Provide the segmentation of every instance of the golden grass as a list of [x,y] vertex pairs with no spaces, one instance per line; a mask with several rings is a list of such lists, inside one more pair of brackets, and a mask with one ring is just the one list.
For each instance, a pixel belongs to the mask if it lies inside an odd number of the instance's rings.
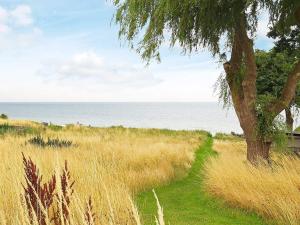
[[275,154],[272,156],[274,161],[272,168],[262,165],[255,168],[246,161],[246,146],[244,142],[228,141],[218,141],[214,142],[214,149],[220,154],[216,157],[211,159],[205,166],[205,185],[207,190],[215,195],[220,196],[228,202],[257,212],[263,216],[273,219],[280,224],[288,225],[286,224],[296,225],[300,224],[300,159],[291,156]]
[[140,224],[137,210],[132,199],[135,193],[166,183],[173,179],[184,175],[190,167],[194,157],[194,152],[204,136],[197,132],[151,130],[143,129],[128,129],[120,127],[114,128],[94,128],[75,126],[68,126],[57,132],[33,122],[23,121],[0,120],[0,124],[7,123],[20,126],[31,126],[41,131],[43,137],[57,138],[71,140],[75,145],[69,148],[61,149],[46,148],[42,149],[27,143],[30,136],[19,136],[8,134],[0,137],[0,224],[6,225],[30,224],[27,213],[21,203],[22,183],[25,183],[22,162],[22,151],[26,157],[30,156],[37,165],[43,175],[43,180],[47,181],[52,174],[61,170],[66,159],[73,179],[75,180],[74,193],[71,206],[72,218],[72,224],[84,224],[83,211],[87,200],[91,195],[96,213],[98,224]]

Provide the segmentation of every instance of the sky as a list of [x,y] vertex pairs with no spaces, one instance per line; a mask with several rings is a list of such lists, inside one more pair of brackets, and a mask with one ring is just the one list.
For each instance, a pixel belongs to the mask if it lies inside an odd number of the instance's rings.
[[[26,0],[0,0],[0,102],[137,102],[154,102],[213,101],[217,101],[218,97],[213,91],[213,86],[222,71],[220,64],[205,50],[189,55],[183,55],[179,47],[171,49],[165,44],[162,48],[162,63],[152,62],[148,67],[141,59],[139,55],[122,41],[118,40],[118,26],[111,22],[115,11],[114,6],[107,0]],[[256,48],[267,49],[272,46],[272,42],[265,37],[267,30],[267,16],[264,12],[260,17],[256,41]]]

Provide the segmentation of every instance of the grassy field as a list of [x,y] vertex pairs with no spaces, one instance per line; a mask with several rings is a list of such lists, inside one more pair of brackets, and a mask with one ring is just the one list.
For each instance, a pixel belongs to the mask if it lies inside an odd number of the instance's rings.
[[[132,196],[141,191],[168,183],[172,180],[183,178],[191,166],[194,159],[196,149],[206,138],[206,132],[193,132],[147,129],[129,129],[121,127],[101,128],[84,127],[71,125],[64,127],[51,125],[46,127],[34,122],[22,121],[0,120],[0,156],[1,160],[0,169],[0,225],[31,224],[35,218],[29,215],[22,184],[26,187],[26,180],[24,176],[24,166],[22,160],[22,152],[27,160],[31,159],[36,164],[43,179],[41,183],[48,182],[54,173],[57,181],[64,171],[64,163],[67,159],[70,173],[70,182],[75,181],[73,188],[74,192],[70,198],[69,209],[70,224],[87,224],[84,214],[86,213],[87,201],[91,196],[93,208],[96,218],[96,224],[139,224],[136,209],[132,200]],[[55,193],[53,206],[43,209],[47,214],[47,224],[53,224],[51,218],[54,211],[62,210],[56,197],[60,193]],[[72,144],[61,147],[56,140]],[[35,193],[30,198],[34,198],[40,193]],[[57,186],[62,186],[62,182],[57,182]],[[31,141],[34,136],[36,141]]]
[[[253,167],[245,161],[245,144],[242,139],[221,134],[213,139],[208,133],[200,131],[176,131],[153,129],[139,129],[119,127],[99,128],[71,125],[63,126],[51,125],[45,126],[38,123],[26,121],[0,120],[0,156],[2,160],[0,166],[0,225],[155,225],[227,225],[276,224],[288,224],[295,225],[299,224],[300,206],[300,160],[287,155],[274,154],[272,167],[266,166]],[[159,199],[156,199],[152,191],[153,187]]]
[[[203,175],[202,171],[204,163],[208,157],[214,155],[212,148],[213,139],[209,137],[204,144],[200,147],[196,153],[196,159],[187,177],[181,180],[168,185],[157,188],[156,192],[161,204],[164,208],[164,212],[166,224],[187,225],[256,225],[265,224],[261,218],[254,214],[248,213],[245,211],[229,207],[221,201],[206,194],[202,188],[203,182]],[[146,224],[153,225],[155,221],[153,216],[156,210],[156,202],[151,191],[147,191],[139,195],[137,199],[139,208],[142,214],[142,217]]]
[[246,154],[246,144],[238,139],[229,141],[224,139],[219,139],[214,142],[214,149],[219,153],[218,157],[212,158],[206,163],[204,172],[205,176],[205,183],[206,191],[216,196],[223,198],[229,203],[233,205],[256,211],[259,214],[267,218],[271,218],[279,224],[288,225],[300,225],[300,159],[290,154],[272,153],[272,165],[262,165],[254,167],[247,162],[245,158]]

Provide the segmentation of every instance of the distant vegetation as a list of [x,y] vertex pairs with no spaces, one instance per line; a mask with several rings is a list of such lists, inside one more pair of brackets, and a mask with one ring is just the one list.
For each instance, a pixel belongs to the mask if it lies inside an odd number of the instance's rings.
[[8,119],[8,116],[5,114],[1,114],[0,117],[0,119]]
[[34,134],[39,132],[38,130],[32,127],[27,126],[23,126],[11,125],[7,123],[3,123],[5,124],[0,124],[0,135],[8,134],[21,135],[30,134]]
[[214,139],[219,140],[224,140],[237,141],[241,141],[245,139],[241,136],[243,135],[236,135],[238,134],[233,135],[233,134],[220,133],[216,133],[214,137]]
[[63,126],[57,125],[50,123],[47,127],[52,130],[55,131],[59,131],[63,129]]
[[44,148],[46,147],[59,148],[66,148],[72,146],[72,141],[60,139],[58,138],[53,138],[55,139],[48,138],[46,142],[43,137],[39,135],[34,137],[30,139],[29,139],[28,143],[29,143],[36,146]]

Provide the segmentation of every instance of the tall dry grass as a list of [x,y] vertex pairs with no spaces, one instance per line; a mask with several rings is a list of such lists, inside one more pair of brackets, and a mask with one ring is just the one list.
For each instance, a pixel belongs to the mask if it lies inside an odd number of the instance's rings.
[[287,155],[273,154],[272,158],[274,161],[271,167],[262,165],[255,167],[249,164],[246,160],[246,146],[244,142],[230,141],[223,141],[217,140],[214,144],[214,149],[219,153],[217,157],[211,158],[205,167],[205,185],[207,190],[212,193],[223,198],[228,202],[257,212],[263,216],[273,219],[279,224],[283,224],[300,225],[300,159]]
[[[26,121],[4,121],[0,120],[0,124],[5,123],[12,125],[34,127],[45,138],[58,138],[72,141],[73,145],[68,148],[55,149],[50,147],[42,148],[29,144],[28,140],[33,135],[14,135],[10,133],[0,136],[0,224],[7,225],[31,224],[24,199],[21,198],[23,191],[21,183],[25,183],[22,161],[22,152],[35,163],[43,176],[43,182],[47,182],[55,173],[58,178],[66,159],[68,163],[68,168],[72,178],[75,182],[73,187],[74,191],[69,211],[71,224],[88,224],[85,219],[86,209],[92,206],[91,217],[94,213],[97,219],[96,224],[108,225],[121,224],[141,224],[138,212],[133,199],[135,193],[166,183],[177,177],[184,176],[194,159],[194,151],[201,141],[202,133],[196,132],[151,130],[143,129],[129,129],[120,127],[112,128],[95,128],[75,126],[69,126],[55,131],[39,124]],[[89,197],[92,201],[89,207]]]

